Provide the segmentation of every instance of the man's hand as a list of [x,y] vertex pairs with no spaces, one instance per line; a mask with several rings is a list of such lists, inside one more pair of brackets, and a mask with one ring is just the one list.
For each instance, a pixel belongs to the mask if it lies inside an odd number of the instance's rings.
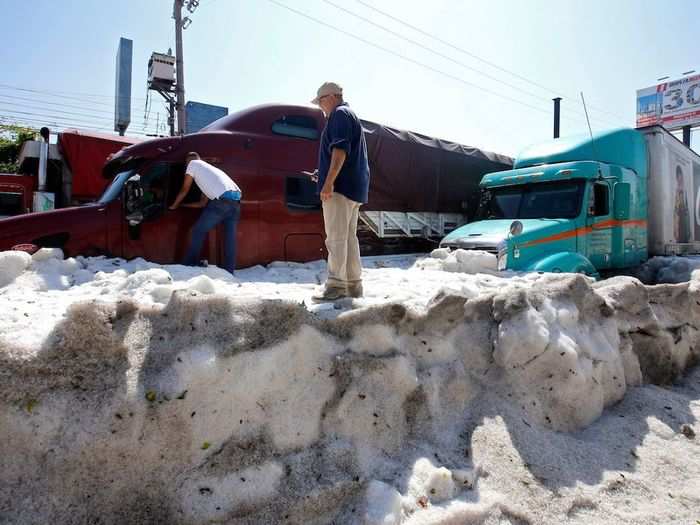
[[181,203],[185,198],[193,182],[192,176],[186,173],[183,182],[181,189],[172,205],[169,208],[170,211],[177,209]]
[[317,183],[318,181],[318,169],[315,169],[313,172],[305,171],[300,172],[302,173],[308,177],[312,182]]
[[330,199],[332,197],[333,191],[333,186],[328,184],[328,182],[326,182],[322,188],[320,193],[320,197],[321,201],[325,201]]

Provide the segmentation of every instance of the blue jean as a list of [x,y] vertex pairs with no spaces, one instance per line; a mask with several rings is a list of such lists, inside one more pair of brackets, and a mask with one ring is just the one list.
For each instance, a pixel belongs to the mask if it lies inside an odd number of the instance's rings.
[[209,201],[193,228],[191,242],[184,259],[183,264],[193,266],[199,263],[199,258],[204,241],[208,232],[220,223],[224,223],[224,268],[233,274],[235,269],[236,245],[236,230],[240,215],[240,202],[226,199],[218,199]]

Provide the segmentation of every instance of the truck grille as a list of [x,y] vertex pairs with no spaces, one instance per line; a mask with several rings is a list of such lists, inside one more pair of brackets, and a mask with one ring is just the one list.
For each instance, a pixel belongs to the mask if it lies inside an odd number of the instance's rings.
[[452,243],[442,244],[441,247],[445,247],[453,249],[476,250],[485,251],[492,254],[497,255],[498,253],[498,248],[493,245],[484,245],[476,243],[464,242],[460,243],[456,243]]

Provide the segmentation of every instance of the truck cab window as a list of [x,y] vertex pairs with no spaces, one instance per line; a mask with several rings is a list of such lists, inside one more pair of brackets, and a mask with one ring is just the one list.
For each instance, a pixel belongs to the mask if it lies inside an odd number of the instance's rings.
[[170,164],[161,162],[136,170],[137,177],[130,178],[126,183],[126,198],[124,204],[125,211],[129,219],[134,221],[153,220],[162,214],[166,207],[167,194],[170,169]]
[[593,186],[592,197],[592,201],[590,204],[590,215],[597,217],[601,216],[605,216],[609,214],[609,189],[607,184],[603,183],[594,183]]
[[99,200],[99,204],[106,204],[117,198],[121,194],[124,184],[135,172],[135,170],[131,169],[126,171],[121,172],[116,175]]
[[[171,205],[174,201],[182,186],[185,174],[185,163],[176,163],[170,165],[167,187],[168,199],[167,204]],[[197,185],[198,184],[193,183],[188,193],[182,203],[190,203],[199,201],[201,197],[201,191]]]
[[151,166],[141,173],[141,184],[143,191],[143,202],[145,206],[153,204],[160,204],[164,205],[167,197],[167,187],[170,168],[169,164],[165,163],[158,163]]
[[286,115],[275,121],[272,125],[272,131],[274,134],[314,140],[319,138],[319,132],[317,122],[313,117],[296,115]]
[[479,219],[494,219],[513,218],[517,217],[518,211],[522,197],[522,190],[519,188],[507,188],[494,191],[490,191],[486,190],[482,191],[478,215]]
[[308,179],[306,176],[301,175],[299,176],[287,176],[285,183],[285,200],[288,208],[292,209],[309,211],[320,210],[321,206],[319,195],[316,193],[317,187],[316,183]]
[[561,181],[563,182],[540,183],[532,184],[525,193],[519,212],[518,218],[528,219],[535,218],[573,218],[579,215],[581,208],[581,196],[584,186],[582,182],[574,181]]
[[559,182],[546,182],[483,190],[479,210],[477,215],[479,220],[487,219],[526,219],[549,218],[573,218],[578,216],[581,206],[584,184],[580,181],[563,181]]

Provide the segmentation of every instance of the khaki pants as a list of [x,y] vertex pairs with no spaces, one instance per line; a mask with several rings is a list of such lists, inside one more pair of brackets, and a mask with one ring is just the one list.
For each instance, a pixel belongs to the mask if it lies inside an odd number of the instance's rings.
[[328,252],[328,277],[325,288],[338,288],[345,289],[346,287],[360,284],[362,268],[360,256],[359,242],[357,236],[357,227],[361,203],[349,199],[341,194],[334,192],[331,198],[322,203],[324,221],[326,236],[326,245]]

